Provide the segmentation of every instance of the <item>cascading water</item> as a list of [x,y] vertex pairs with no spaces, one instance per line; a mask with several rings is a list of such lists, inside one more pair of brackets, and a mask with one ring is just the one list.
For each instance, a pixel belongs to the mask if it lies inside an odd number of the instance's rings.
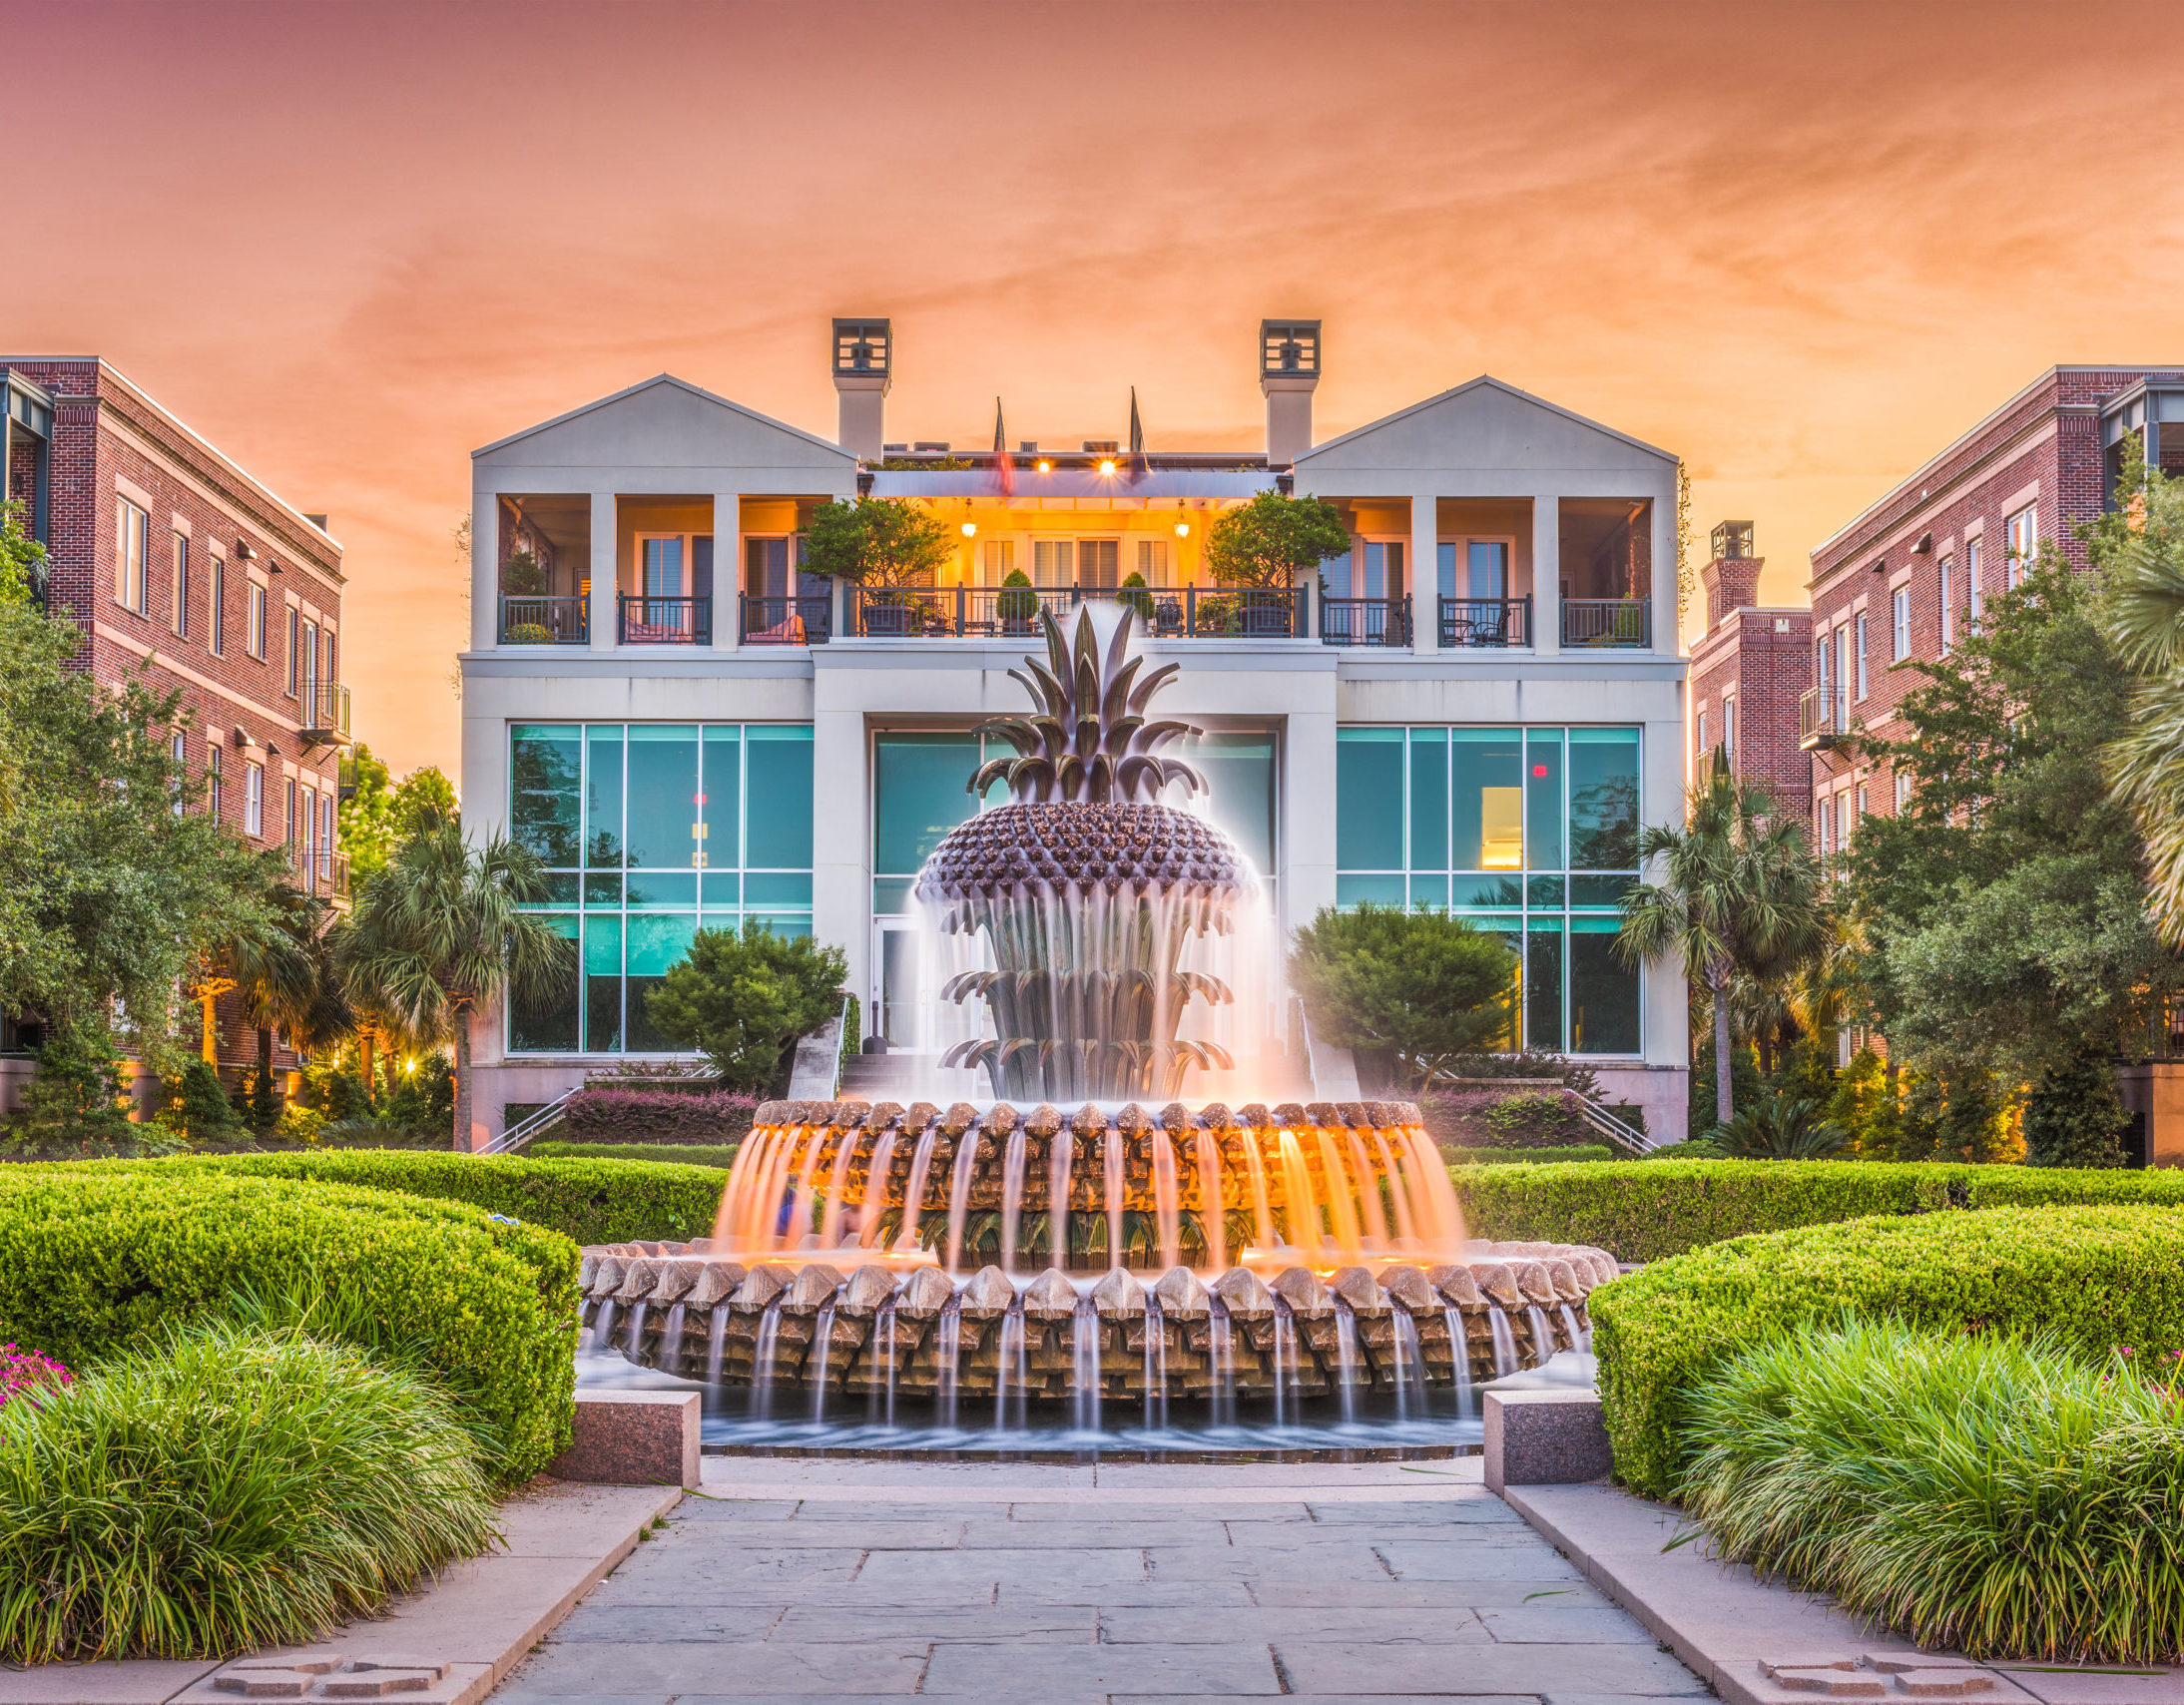
[[1421,1410],[1424,1402],[1423,1380],[1424,1366],[1422,1349],[1414,1319],[1407,1310],[1398,1308],[1392,1311],[1391,1324],[1392,1370],[1397,1420],[1408,1420],[1415,1406]]
[[[1021,1301],[1002,1316],[1000,1326],[994,1424],[997,1430],[1023,1425],[1028,1380],[1025,1317]],[[1012,1382],[1016,1396],[1015,1406],[1010,1405]]]
[[640,1359],[643,1347],[643,1335],[649,1304],[641,1299],[633,1306],[625,1336],[625,1353],[633,1361]]
[[596,1350],[605,1349],[610,1342],[613,1326],[616,1316],[616,1301],[610,1296],[601,1300],[591,1328],[590,1347]]
[[1355,1423],[1357,1417],[1357,1400],[1362,1361],[1359,1351],[1355,1312],[1347,1302],[1337,1300],[1335,1314],[1342,1419],[1346,1426]]
[[1543,1308],[1536,1304],[1530,1304],[1526,1310],[1536,1361],[1542,1365],[1555,1354],[1555,1344],[1548,1318]]
[[721,1383],[721,1376],[731,1312],[727,1302],[721,1302],[712,1310],[707,1357],[706,1383],[717,1388]]
[[1453,1346],[1451,1366],[1455,1398],[1455,1412],[1459,1420],[1470,1420],[1474,1412],[1474,1402],[1463,1318],[1457,1309],[1451,1305],[1444,1310],[1444,1321]]
[[1232,1426],[1236,1421],[1236,1363],[1231,1318],[1223,1303],[1217,1299],[1210,1304],[1210,1339],[1212,1355],[1212,1380],[1208,1390],[1213,1423],[1217,1426]]
[[1488,1311],[1496,1378],[1505,1377],[1517,1371],[1521,1366],[1515,1346],[1514,1336],[1505,1313],[1499,1304],[1490,1304]]
[[779,1340],[783,1301],[778,1296],[764,1311],[757,1339],[754,1361],[754,1409],[759,1419],[766,1420],[770,1413],[775,1358]]
[[823,1421],[828,1391],[828,1368],[836,1303],[829,1297],[819,1311],[809,1361],[808,1383],[812,1391],[811,1419],[816,1422]]
[[1077,1431],[1095,1433],[1100,1429],[1102,1387],[1101,1354],[1102,1330],[1097,1308],[1088,1297],[1080,1300],[1071,1318],[1071,1342],[1073,1421]]
[[1590,1353],[1590,1330],[1582,1326],[1571,1305],[1563,1304],[1558,1309],[1567,1332],[1570,1347],[1579,1352]]
[[664,1323],[658,1357],[659,1364],[671,1367],[680,1366],[683,1358],[687,1311],[684,1303],[678,1302],[670,1307]]
[[938,1397],[942,1425],[952,1431],[957,1424],[960,1361],[961,1315],[959,1298],[951,1297],[941,1312],[936,1329],[936,1348]]

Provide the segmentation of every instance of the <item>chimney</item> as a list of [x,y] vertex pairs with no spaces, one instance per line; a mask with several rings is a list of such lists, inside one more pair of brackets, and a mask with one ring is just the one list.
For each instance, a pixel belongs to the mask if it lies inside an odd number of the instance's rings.
[[1751,521],[1723,521],[1712,530],[1713,557],[1701,570],[1701,581],[1707,597],[1707,632],[1711,633],[1738,609],[1756,604],[1757,587],[1765,559],[1753,556],[1754,529]]
[[878,461],[883,453],[883,402],[891,383],[891,321],[884,318],[835,318],[832,322],[832,375],[838,398],[838,443],[861,460]]
[[1286,469],[1312,447],[1312,394],[1319,382],[1321,365],[1321,322],[1317,320],[1263,320],[1260,333],[1261,385],[1267,404],[1269,466]]

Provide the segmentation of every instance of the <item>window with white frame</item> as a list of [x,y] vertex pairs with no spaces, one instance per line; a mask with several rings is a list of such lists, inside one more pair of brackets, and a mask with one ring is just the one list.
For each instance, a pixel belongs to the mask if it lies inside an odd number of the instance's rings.
[[319,629],[317,622],[306,619],[301,624],[302,638],[300,668],[300,684],[304,704],[307,710],[315,707],[315,695],[319,677],[318,661]]
[[294,697],[297,693],[299,677],[299,652],[300,614],[293,604],[286,606],[285,617],[286,624],[285,687],[286,696]]
[[1725,695],[1722,706],[1723,720],[1723,744],[1727,760],[1733,772],[1737,768],[1739,754],[1738,745],[1738,699],[1733,695]]
[[1862,703],[1868,695],[1869,687],[1868,660],[1869,654],[1867,613],[1860,611],[1855,618],[1855,649],[1856,699]]
[[1982,574],[1982,539],[1974,537],[1965,541],[1965,571],[1970,629],[1975,634],[1978,630],[1983,601]]
[[297,783],[291,778],[284,783],[284,842],[291,845],[298,839],[297,804]]
[[1892,595],[1892,659],[1900,662],[1911,655],[1911,589],[1906,585],[1895,590]]
[[1169,564],[1169,542],[1162,539],[1138,539],[1136,543],[1135,570],[1143,579],[1148,587],[1159,587],[1166,583]]
[[115,549],[115,600],[140,615],[147,612],[146,560],[149,519],[147,512],[127,498],[117,498]]
[[267,589],[253,580],[248,587],[247,649],[253,657],[265,660],[267,645]]
[[1088,589],[1114,589],[1120,582],[1120,540],[1115,537],[1077,540],[1077,584]]
[[1696,713],[1696,753],[1703,762],[1710,750],[1708,736],[1708,712],[1702,708]]
[[[1836,674],[1839,709],[1838,728],[1844,731],[1849,726],[1848,702],[1854,683],[1854,671],[1852,657],[1853,633],[1852,624],[1846,623],[1836,629],[1837,652]],[[1857,683],[1861,696],[1863,691],[1862,683]]]
[[209,817],[217,825],[223,820],[224,753],[217,743],[208,744],[206,782]]
[[2030,567],[2037,550],[2037,528],[2036,505],[2028,505],[2005,518],[2005,547],[2006,551],[2005,584],[2012,589],[2020,584]]
[[176,731],[171,738],[171,758],[177,770],[174,786],[175,797],[173,808],[174,815],[178,817],[184,815],[187,786],[187,734],[183,731]]
[[1032,579],[1035,586],[1042,588],[1067,588],[1075,583],[1076,540],[1068,539],[1035,538],[1032,542]]
[[190,632],[189,615],[189,537],[179,532],[172,535],[171,629],[177,637],[187,638]]
[[1853,827],[1869,814],[1868,784],[1862,783],[1856,787],[1854,798]]
[[1938,566],[1938,596],[1939,642],[1941,653],[1946,655],[1952,647],[1954,632],[1953,586],[1953,558],[1943,555]]
[[254,838],[264,838],[264,797],[265,779],[264,766],[254,763],[246,763],[245,834]]
[[1908,807],[1911,792],[1911,778],[1909,772],[1898,770],[1894,777],[1895,808],[1898,815],[1902,815]]
[[1010,539],[987,539],[980,541],[979,548],[981,583],[987,586],[1001,586],[1016,569],[1015,541]]
[[225,563],[217,556],[209,561],[207,573],[207,593],[208,611],[207,636],[209,652],[215,656],[223,655],[225,650]]
[[329,792],[320,792],[319,872],[321,879],[330,880],[332,872],[332,859],[336,843],[336,815],[335,796]]

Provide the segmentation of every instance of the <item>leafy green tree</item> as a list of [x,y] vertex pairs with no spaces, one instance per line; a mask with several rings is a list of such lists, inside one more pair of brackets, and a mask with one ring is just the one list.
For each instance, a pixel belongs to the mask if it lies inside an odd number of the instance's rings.
[[43,553],[22,536],[15,506],[0,514],[0,1007],[41,1017],[54,1032],[110,1028],[117,1010],[127,1044],[161,1070],[175,1064],[175,993],[215,944],[261,915],[271,873],[280,868],[279,852],[254,852],[191,806],[197,795],[190,776],[171,756],[170,737],[187,722],[179,695],[157,693],[138,676],[110,688],[75,666],[83,634],[68,610],[40,611],[27,596],[23,576]]
[[1409,1087],[1421,1092],[1449,1073],[1458,1057],[1490,1048],[1506,1038],[1517,959],[1501,939],[1447,912],[1413,912],[1366,903],[1347,912],[1324,907],[1309,925],[1297,931],[1289,961],[1290,980],[1303,996],[1318,1033],[1336,1046],[1385,1051],[1392,1054]]
[[459,821],[459,800],[453,785],[436,766],[423,766],[410,772],[394,790],[389,809],[390,824],[397,844],[436,824]]
[[48,565],[46,548],[28,533],[23,520],[25,506],[19,499],[0,503],[0,608],[26,609],[43,598],[47,583]]
[[1731,988],[1739,972],[1783,978],[1822,953],[1829,928],[1823,875],[1799,825],[1780,813],[1767,788],[1738,783],[1723,753],[1716,751],[1704,778],[1691,788],[1685,827],[1649,826],[1640,836],[1639,858],[1656,864],[1658,882],[1636,887],[1625,897],[1617,950],[1633,965],[1673,954],[1691,981],[1705,990],[1712,1006],[1716,1123],[1727,1126],[1734,1114]]
[[420,1042],[451,1040],[455,1051],[452,1144],[460,1152],[472,1147],[471,1022],[505,990],[520,999],[548,1000],[564,990],[575,973],[572,946],[544,917],[523,908],[546,899],[546,878],[534,854],[497,835],[473,849],[456,820],[429,822],[399,845],[391,860],[357,892],[352,914],[333,937],[340,977],[351,1000],[396,1035]]
[[349,760],[355,775],[354,789],[337,804],[337,832],[339,849],[348,859],[351,883],[359,883],[385,865],[397,838],[392,821],[392,789],[389,769],[370,750],[367,743],[358,743]]
[[806,554],[800,566],[804,572],[867,585],[894,587],[930,584],[936,571],[954,558],[955,543],[946,525],[917,502],[896,498],[863,498],[852,503],[833,499],[817,507],[807,530]]
[[193,1142],[217,1141],[235,1134],[238,1127],[237,1116],[214,1065],[194,1055],[185,1061],[180,1073],[166,1082],[169,1104],[163,1116],[169,1125],[180,1130]]
[[786,939],[748,918],[741,929],[699,930],[685,959],[672,968],[647,998],[651,1022],[670,1040],[706,1054],[730,1087],[762,1093],[773,1086],[796,1039],[824,1023],[839,1008],[847,958],[841,949],[819,945],[808,936]]
[[2125,1164],[2120,1139],[2130,1120],[2119,1095],[2112,1061],[2098,1050],[2089,1050],[2072,1059],[2047,1066],[2024,1099],[2022,1123],[2026,1165],[2114,1169]]
[[353,1015],[331,958],[325,930],[332,911],[326,900],[305,893],[278,879],[268,885],[259,914],[219,945],[209,976],[241,992],[244,1017],[257,1030],[255,1075],[247,1104],[254,1129],[265,1130],[279,1114],[279,1101],[274,1092],[272,1057],[275,1029],[287,1031],[291,1045],[304,1051],[333,1044],[353,1028]]
[[1289,497],[1277,492],[1261,492],[1246,504],[1223,512],[1208,529],[1205,555],[1208,568],[1218,583],[1255,588],[1288,588],[1303,574],[1352,549],[1351,532],[1336,505],[1313,496]]
[[2147,914],[2147,854],[2130,805],[2110,794],[2100,761],[2127,730],[2134,681],[2103,626],[2103,581],[2114,567],[2118,528],[2091,539],[2096,577],[2080,576],[2050,547],[2018,587],[1987,602],[1980,627],[1944,658],[1897,665],[1918,679],[1899,704],[1900,737],[1866,740],[1861,756],[1909,780],[1909,800],[1895,816],[1865,820],[1849,856],[1851,904],[1864,949],[1858,975],[1870,1017],[1889,1038],[1891,1056],[1919,1077],[1906,1104],[1930,1112],[1940,1151],[1974,1157],[1999,1149],[1999,1131],[2027,1091],[2091,1053],[2131,1052],[2184,982],[2184,962],[2164,946]]
[[9,1136],[16,1143],[38,1153],[94,1155],[130,1147],[148,1133],[130,1120],[125,1098],[128,1086],[110,1034],[102,1024],[72,1023],[57,1028],[35,1052],[39,1072],[22,1090],[20,1113]]

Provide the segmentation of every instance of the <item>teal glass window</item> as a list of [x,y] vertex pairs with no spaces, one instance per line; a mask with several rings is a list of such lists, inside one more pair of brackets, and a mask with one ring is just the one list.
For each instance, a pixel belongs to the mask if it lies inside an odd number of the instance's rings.
[[574,866],[578,860],[583,750],[581,729],[576,725],[518,725],[511,730],[511,790],[509,823],[511,839],[552,867]]
[[879,876],[914,876],[932,850],[952,830],[973,816],[978,806],[967,788],[982,760],[980,737],[973,733],[905,732],[876,734],[873,746],[873,872]]
[[1633,727],[1502,727],[1442,726],[1339,728],[1337,752],[1337,903],[1451,907],[1477,925],[1499,931],[1518,958],[1504,1045],[1601,1057],[1642,1052],[1641,979],[1614,951],[1621,899],[1637,880],[1640,729]]
[[[1339,871],[1401,870],[1405,867],[1403,826],[1405,769],[1404,730],[1385,728],[1356,728],[1338,730],[1337,797],[1337,860]],[[1395,903],[1402,903],[1399,886]]]
[[[580,1047],[581,975],[573,959],[567,976],[557,989],[523,998],[511,998],[509,1016],[510,1048],[530,1052],[576,1052]],[[579,920],[574,914],[550,916],[542,920],[565,938],[575,942],[579,932]]]
[[1276,739],[1271,732],[1211,733],[1193,744],[1184,757],[1204,774],[1209,786],[1211,819],[1235,842],[1264,880],[1271,880],[1276,870]]
[[813,739],[810,725],[525,724],[510,727],[510,832],[549,864],[545,904],[580,947],[581,970],[560,1002],[510,1003],[507,1035],[510,1052],[676,1052],[650,1021],[645,998],[688,949],[697,928],[740,929],[747,918],[783,933],[810,934],[813,902]]

